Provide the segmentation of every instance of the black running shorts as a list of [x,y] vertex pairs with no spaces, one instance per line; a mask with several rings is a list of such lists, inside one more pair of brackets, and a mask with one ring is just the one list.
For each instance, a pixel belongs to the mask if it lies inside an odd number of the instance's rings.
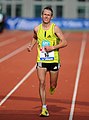
[[49,71],[57,71],[60,67],[60,63],[44,63],[38,62],[37,65],[37,67],[44,68],[48,69],[46,70]]

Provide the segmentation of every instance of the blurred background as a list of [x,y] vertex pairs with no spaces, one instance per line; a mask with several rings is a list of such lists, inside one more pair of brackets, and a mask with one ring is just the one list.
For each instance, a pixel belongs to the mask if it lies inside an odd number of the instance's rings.
[[0,0],[0,5],[2,10],[7,16],[12,17],[31,17],[29,18],[36,17],[40,17],[41,12],[42,8],[44,8],[46,6],[52,6],[54,13],[54,17],[67,18],[89,18],[89,0]]
[[[20,18],[20,22],[21,20],[21,18],[27,18],[24,20],[24,24],[27,25],[29,24],[25,24],[25,20],[27,19],[36,18],[39,22],[40,20],[40,19],[38,20],[39,17],[40,18],[42,9],[47,6],[51,6],[54,12],[54,18],[66,19],[68,20],[69,19],[74,20],[72,19],[77,19],[77,20],[81,19],[85,20],[86,19],[88,20],[89,18],[89,0],[0,0],[0,11],[2,11],[2,13],[7,17],[5,18],[9,18],[9,23],[8,20],[6,21],[7,25],[6,25],[8,29],[27,29],[27,27],[25,28],[18,28],[9,26],[10,21],[13,25],[14,23],[17,24],[19,23],[15,23],[17,22],[17,19],[16,20],[14,19],[10,19],[12,18]],[[35,21],[37,20],[36,19],[34,19],[33,23],[34,24],[30,29],[34,29],[33,28],[35,24],[36,25],[40,22],[35,23],[34,22]],[[86,22],[88,23],[84,23],[83,27],[86,24],[88,28],[89,30],[89,21]],[[61,27],[65,24],[61,25],[59,24],[57,20],[57,24]],[[28,21],[26,21],[26,22],[30,22]],[[29,28],[28,26],[28,31],[29,29]],[[14,22],[12,21],[16,21]],[[71,24],[73,24],[72,22]]]

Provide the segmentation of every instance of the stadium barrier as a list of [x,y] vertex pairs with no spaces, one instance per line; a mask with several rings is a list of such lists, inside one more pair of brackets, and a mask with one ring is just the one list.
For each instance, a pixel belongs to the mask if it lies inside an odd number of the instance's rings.
[[[7,18],[5,24],[5,28],[11,30],[33,30],[34,27],[41,23],[41,19],[39,18]],[[67,30],[69,29],[74,30],[89,30],[89,19],[65,19],[61,18],[63,19],[59,18],[54,18],[56,19],[52,19],[52,23],[53,22],[57,25],[62,29]]]

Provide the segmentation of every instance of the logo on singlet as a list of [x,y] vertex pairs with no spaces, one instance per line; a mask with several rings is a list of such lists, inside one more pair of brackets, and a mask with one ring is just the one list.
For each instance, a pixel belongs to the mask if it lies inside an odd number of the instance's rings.
[[47,38],[51,38],[50,34],[49,36],[48,34]]
[[46,46],[50,46],[50,42],[46,40],[43,40],[42,43],[42,47]]

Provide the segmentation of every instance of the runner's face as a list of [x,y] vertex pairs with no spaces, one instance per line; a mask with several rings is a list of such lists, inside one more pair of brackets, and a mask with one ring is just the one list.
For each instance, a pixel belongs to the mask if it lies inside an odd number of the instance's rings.
[[52,11],[48,10],[45,9],[42,15],[42,17],[43,23],[48,24],[52,18],[51,12]]

